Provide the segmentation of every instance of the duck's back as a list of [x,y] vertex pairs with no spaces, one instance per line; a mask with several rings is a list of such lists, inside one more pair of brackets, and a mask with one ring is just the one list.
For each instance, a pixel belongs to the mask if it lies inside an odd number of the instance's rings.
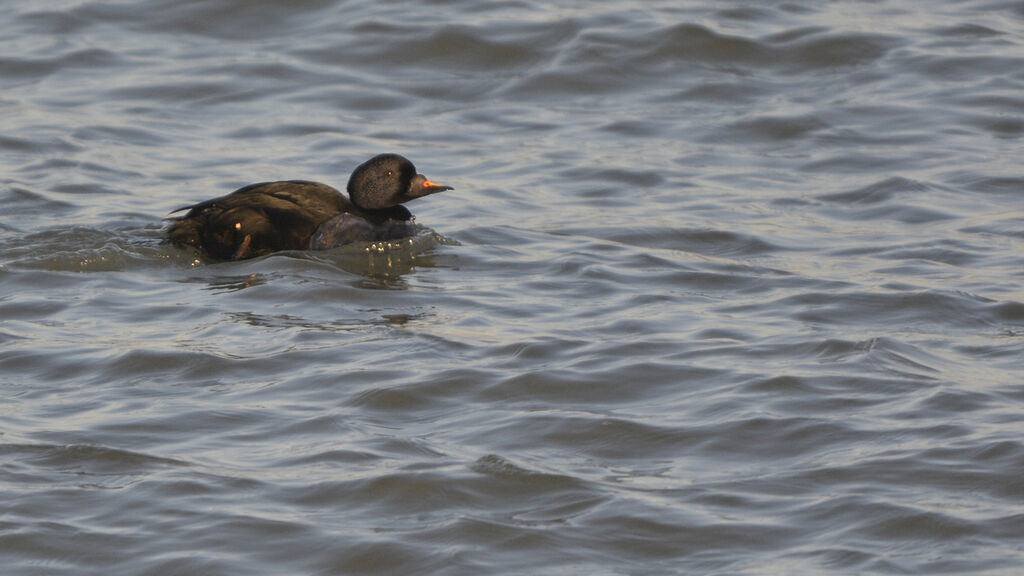
[[171,242],[203,249],[216,259],[240,259],[258,256],[281,250],[300,250],[309,248],[311,237],[321,223],[351,209],[350,201],[336,189],[320,183],[304,181],[282,181],[253,184],[239,189],[227,195],[183,208],[187,213],[170,226],[169,235]]

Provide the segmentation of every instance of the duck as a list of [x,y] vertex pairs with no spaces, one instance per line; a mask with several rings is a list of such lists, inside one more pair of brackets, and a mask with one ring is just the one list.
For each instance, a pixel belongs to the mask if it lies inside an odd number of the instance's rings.
[[412,162],[397,153],[378,154],[355,168],[347,184],[347,197],[338,190],[323,183],[303,180],[288,180],[250,184],[225,195],[173,210],[171,214],[185,212],[184,216],[168,218],[172,221],[167,231],[168,240],[175,245],[194,248],[217,260],[243,260],[285,250],[324,250],[355,242],[388,240],[412,235],[413,216],[403,203],[454,188],[431,181],[417,171]]

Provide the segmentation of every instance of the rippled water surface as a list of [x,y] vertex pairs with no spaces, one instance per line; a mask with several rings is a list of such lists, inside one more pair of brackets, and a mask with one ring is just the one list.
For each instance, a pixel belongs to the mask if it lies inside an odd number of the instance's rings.
[[[937,574],[1018,574],[1024,561],[1024,8],[1020,1],[651,2],[345,2],[44,0],[5,3],[0,12],[0,557],[4,574]],[[404,153],[428,176],[457,190],[413,202],[419,230],[407,240],[222,263],[161,243],[166,215],[176,208],[258,181],[301,178],[343,186],[353,166],[382,151]]]

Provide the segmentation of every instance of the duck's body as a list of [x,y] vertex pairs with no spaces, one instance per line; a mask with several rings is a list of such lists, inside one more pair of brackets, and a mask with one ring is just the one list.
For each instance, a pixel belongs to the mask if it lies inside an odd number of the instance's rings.
[[320,183],[296,180],[251,184],[226,195],[180,209],[189,211],[170,226],[168,234],[172,243],[199,248],[214,258],[235,260],[259,256],[282,250],[325,249],[356,241],[370,241],[398,237],[408,234],[412,214],[400,203],[451,188],[433,183],[417,173],[411,162],[399,155],[385,154],[374,157],[354,170],[348,184],[349,199],[335,188]]

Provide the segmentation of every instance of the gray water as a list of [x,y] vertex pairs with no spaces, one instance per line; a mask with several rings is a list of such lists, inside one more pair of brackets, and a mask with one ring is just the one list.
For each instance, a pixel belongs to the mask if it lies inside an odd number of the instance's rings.
[[[4,575],[270,574],[1020,574],[1024,554],[1024,4],[1018,1],[562,2],[444,0],[424,2],[45,0],[3,3],[0,13],[0,561]],[[256,181],[302,178],[343,187],[352,168],[378,152],[401,152],[431,178],[457,189],[408,204],[420,228],[407,240],[223,263],[161,243],[168,212]]]

